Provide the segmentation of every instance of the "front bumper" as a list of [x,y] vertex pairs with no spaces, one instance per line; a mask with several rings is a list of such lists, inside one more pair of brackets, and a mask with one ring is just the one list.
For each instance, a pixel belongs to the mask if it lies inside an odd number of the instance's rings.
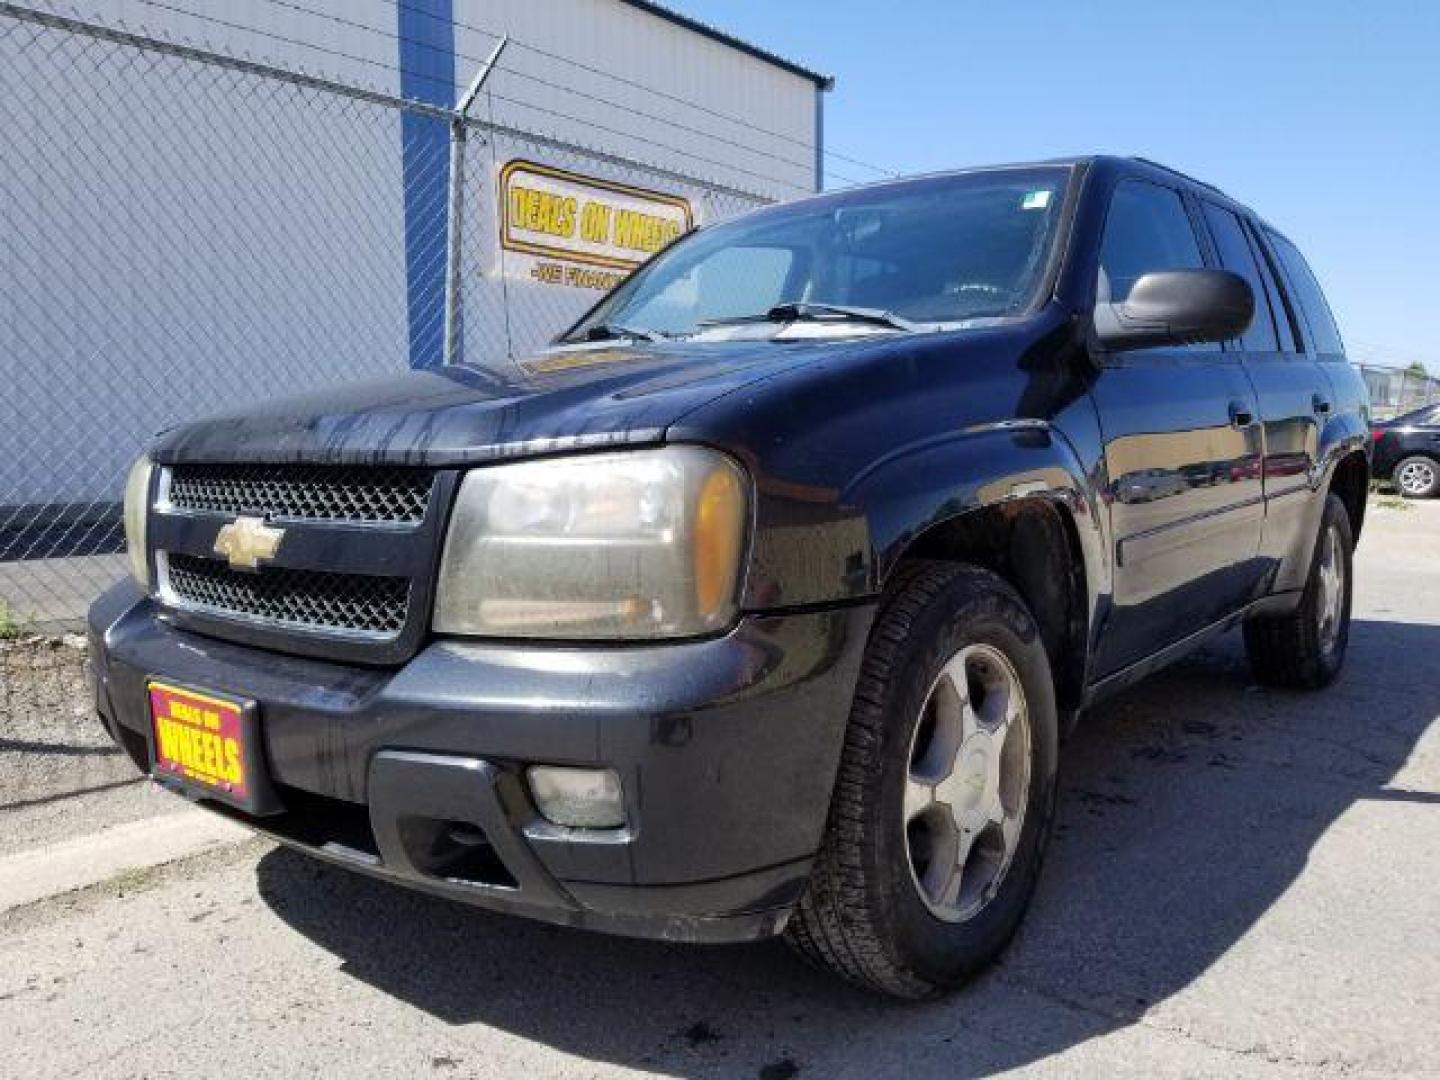
[[[569,647],[437,641],[399,669],[365,668],[265,651],[186,632],[126,582],[97,601],[89,614],[97,705],[105,726],[144,771],[151,768],[146,680],[153,676],[251,698],[258,702],[264,758],[284,809],[254,818],[207,803],[294,847],[368,873],[470,903],[565,924],[645,937],[705,941],[747,940],[778,933],[803,887],[824,828],[848,714],[873,610],[869,605],[744,620],[722,639],[648,646]],[[583,830],[555,827],[537,814],[524,782],[524,767],[538,763],[613,768],[624,783],[628,824],[619,830]]]

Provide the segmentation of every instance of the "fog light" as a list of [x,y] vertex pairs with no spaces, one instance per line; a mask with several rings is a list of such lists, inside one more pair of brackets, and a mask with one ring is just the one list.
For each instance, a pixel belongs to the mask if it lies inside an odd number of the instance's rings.
[[529,784],[538,809],[546,819],[557,825],[580,828],[616,828],[626,824],[621,780],[615,770],[549,766],[533,766],[528,771]]

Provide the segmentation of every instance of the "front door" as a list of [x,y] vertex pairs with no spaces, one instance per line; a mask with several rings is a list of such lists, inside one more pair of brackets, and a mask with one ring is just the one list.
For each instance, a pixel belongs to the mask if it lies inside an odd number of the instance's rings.
[[[1093,390],[1104,441],[1105,490],[1116,551],[1112,600],[1097,654],[1097,675],[1108,675],[1218,620],[1243,605],[1261,572],[1257,559],[1263,519],[1262,446],[1258,399],[1237,353],[1206,345],[1135,350],[1106,356]],[[1122,301],[1139,276],[1156,270],[1202,268],[1205,264],[1191,217],[1178,190],[1147,181],[1124,180],[1113,193],[1100,252],[1100,291]]]

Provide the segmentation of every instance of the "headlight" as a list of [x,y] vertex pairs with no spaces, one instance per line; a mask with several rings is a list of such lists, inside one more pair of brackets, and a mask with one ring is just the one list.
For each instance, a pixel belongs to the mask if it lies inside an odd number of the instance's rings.
[[725,627],[736,613],[749,512],[749,479],[727,456],[693,445],[586,455],[474,469],[464,477],[450,523],[437,591],[434,625],[436,632],[504,637],[587,638],[655,638],[701,634]]
[[146,549],[146,528],[148,512],[148,500],[153,464],[147,455],[142,455],[130,469],[124,490],[123,507],[123,524],[131,574],[143,590],[150,591],[149,571]]

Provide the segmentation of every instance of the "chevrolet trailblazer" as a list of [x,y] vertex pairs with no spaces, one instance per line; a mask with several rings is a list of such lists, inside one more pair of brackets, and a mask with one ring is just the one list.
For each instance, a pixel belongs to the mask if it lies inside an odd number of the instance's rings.
[[160,433],[130,473],[124,507],[133,577],[95,602],[90,617],[99,717],[141,771],[290,845],[366,874],[503,912],[629,935],[727,943],[783,934],[802,953],[865,988],[919,998],[956,985],[1005,946],[1035,886],[1054,812],[1060,736],[1089,705],[1237,626],[1259,680],[1313,690],[1334,680],[1347,652],[1354,544],[1363,527],[1370,447],[1367,400],[1316,280],[1295,245],[1263,219],[1210,186],[1145,160],[1097,157],[939,174],[826,194],[705,227],[675,240],[518,371],[440,368],[241,410]]

